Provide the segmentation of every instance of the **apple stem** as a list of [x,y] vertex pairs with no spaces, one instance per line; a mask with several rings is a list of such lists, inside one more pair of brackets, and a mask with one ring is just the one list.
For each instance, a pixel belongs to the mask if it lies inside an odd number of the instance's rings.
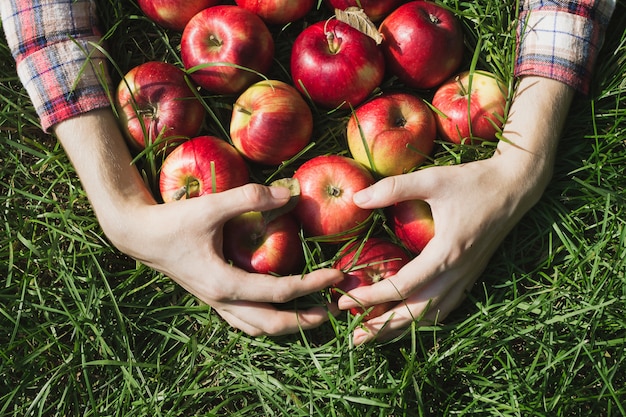
[[434,24],[440,24],[441,22],[442,21],[438,17],[431,13],[430,12],[429,17],[430,21]]
[[328,194],[333,197],[340,197],[342,193],[342,190],[339,188],[332,185],[331,184],[328,188]]
[[252,112],[246,108],[242,106],[236,104],[236,109],[237,111],[245,114],[249,116],[252,115]]
[[222,46],[222,41],[218,39],[215,35],[211,34],[209,37],[209,42],[212,46],[216,46],[217,47]]
[[155,107],[150,106],[150,107],[138,109],[137,108],[136,113],[140,118],[144,119],[148,119],[152,121],[156,120],[157,110]]
[[457,77],[455,79],[458,84],[460,90],[462,95],[465,96],[468,94],[468,93],[465,87],[461,81],[459,76],[455,76]]
[[407,121],[405,117],[399,116],[395,121],[395,125],[398,127],[403,127],[406,125]]
[[180,200],[184,197],[185,197],[187,193],[188,188],[186,185],[181,187],[172,195],[172,199],[176,201]]
[[326,37],[328,44],[329,49],[332,54],[336,54],[339,50],[340,49],[341,41],[335,37],[333,33],[329,31],[330,32],[326,32]]
[[183,199],[183,197],[189,197],[192,192],[194,193],[198,191],[199,183],[197,179],[193,179],[188,181],[185,185],[181,186],[172,196],[172,199],[176,201]]

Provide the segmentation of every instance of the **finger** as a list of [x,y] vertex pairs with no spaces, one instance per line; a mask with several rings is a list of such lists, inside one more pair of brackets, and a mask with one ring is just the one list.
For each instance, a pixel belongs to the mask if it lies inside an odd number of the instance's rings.
[[239,301],[247,301],[273,303],[284,303],[303,296],[334,286],[344,278],[344,274],[338,270],[330,268],[317,270],[304,275],[295,275],[278,277],[264,274],[251,274],[237,268],[225,264],[224,276],[229,276],[228,280],[220,281],[219,288],[213,288],[213,294],[208,294],[209,298],[222,302]]
[[254,337],[263,335],[262,334],[261,330],[251,325],[247,322],[241,319],[235,315],[227,311],[223,310],[215,309],[218,313],[229,325],[235,329],[242,331],[247,334]]
[[419,319],[407,320],[392,312],[388,315],[384,323],[376,322],[371,322],[363,323],[361,327],[356,328],[353,334],[353,344],[356,346],[374,341],[381,342],[389,341],[395,339],[401,338],[407,334],[411,328],[411,324],[415,322],[417,326],[426,326],[438,323],[444,318],[438,318],[438,310],[428,310]]
[[355,288],[339,298],[338,303],[339,309],[346,310],[357,307],[368,307],[378,304],[406,299],[421,286],[433,279],[443,272],[446,267],[450,268],[441,258],[441,250],[437,249],[438,245],[435,236],[419,255],[398,271],[396,275],[384,279],[374,284]]
[[[447,277],[442,277],[438,281],[428,286],[419,297],[402,302],[385,314],[363,323],[361,327],[356,329],[353,334],[353,340],[356,346],[373,340],[384,341],[398,337],[405,333],[413,321],[420,325],[430,325],[441,322],[453,311],[457,308],[466,297],[474,281],[470,281],[467,285],[449,285]],[[449,286],[448,290],[444,289]]]
[[391,205],[397,202],[414,199],[420,199],[427,200],[432,189],[436,186],[437,176],[433,175],[428,169],[395,176],[386,177],[378,181],[374,184],[354,194],[353,199],[354,203],[363,208],[383,208]]
[[432,320],[438,311],[435,299],[426,299],[419,302],[400,302],[398,305],[382,315],[371,319],[362,323],[360,327],[356,328],[353,334],[353,341],[356,346],[374,340],[382,341],[389,340],[402,334],[408,329],[411,323],[415,322],[419,325],[432,324]]
[[218,193],[195,198],[189,201],[198,200],[198,204],[206,206],[203,212],[210,213],[214,217],[214,221],[219,222],[225,221],[240,214],[251,211],[262,211],[280,207],[287,203],[290,197],[290,191],[286,187],[274,186],[266,186],[254,183],[250,183],[245,185],[231,189]]
[[330,310],[324,306],[318,306],[302,310],[280,310],[269,304],[261,303],[238,302],[231,304],[219,313],[232,325],[234,325],[241,330],[252,336],[259,336],[263,335],[274,336],[295,333],[301,330],[306,330],[317,327],[328,320],[331,314]]

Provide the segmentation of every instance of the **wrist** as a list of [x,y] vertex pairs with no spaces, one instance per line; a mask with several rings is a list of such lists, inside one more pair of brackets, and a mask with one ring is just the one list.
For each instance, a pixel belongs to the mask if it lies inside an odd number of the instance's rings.
[[499,154],[495,154],[490,161],[495,166],[493,175],[497,175],[505,185],[505,191],[511,194],[510,199],[513,201],[525,211],[529,209],[539,201],[550,181],[552,177],[554,164],[554,159],[553,155],[543,154],[531,154],[525,151],[519,150],[508,150],[507,152]]

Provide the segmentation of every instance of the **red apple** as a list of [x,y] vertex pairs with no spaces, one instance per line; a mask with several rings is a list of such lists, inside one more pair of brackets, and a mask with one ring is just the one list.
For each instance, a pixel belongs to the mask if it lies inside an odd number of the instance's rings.
[[233,107],[230,128],[230,133],[234,146],[246,157],[255,162],[270,165],[277,165],[294,156],[299,152],[309,143],[313,128],[313,118],[311,110],[300,94],[293,86],[277,80],[269,80],[255,83],[243,92],[236,101]]
[[304,17],[313,7],[317,0],[266,0],[262,1],[258,0],[235,0],[236,4],[260,16],[263,20],[269,24],[284,24],[292,22]]
[[429,204],[422,200],[408,200],[394,204],[387,209],[388,219],[394,233],[410,251],[418,255],[435,234],[435,227],[431,211]]
[[360,233],[368,223],[373,210],[359,208],[353,203],[353,194],[373,184],[374,180],[373,176],[363,165],[348,157],[337,155],[320,155],[308,160],[297,169],[293,177],[299,181],[300,189],[300,198],[293,212],[308,236],[324,237],[326,241],[335,242],[347,239]]
[[181,57],[184,65],[198,84],[210,92],[221,94],[230,94],[239,93],[259,79],[259,75],[269,70],[274,56],[274,43],[271,33],[260,17],[245,9],[235,5],[219,5],[205,9],[193,17],[184,29],[181,41]]
[[402,5],[389,14],[382,22],[379,28],[384,40],[381,45],[389,72],[397,77],[401,81],[411,87],[422,89],[429,89],[437,86],[450,77],[457,69],[462,62],[464,51],[464,37],[462,27],[458,18],[448,9],[429,1],[416,0]]
[[[368,239],[362,244],[358,241],[353,242],[340,252],[338,260],[334,263],[334,268],[342,270],[345,274],[344,279],[332,290],[336,298],[358,287],[368,286],[394,275],[411,260],[402,247],[390,241],[380,238],[373,237]],[[382,315],[398,302],[389,302],[372,306],[364,318],[366,320]],[[350,310],[352,314],[357,315],[366,312],[360,307],[355,307]]]
[[493,74],[485,71],[464,71],[446,82],[437,89],[434,95],[432,104],[441,113],[436,113],[437,126],[439,134],[442,138],[455,143],[459,143],[472,139],[492,141],[496,139],[496,133],[502,130],[508,94],[506,86]]
[[362,9],[365,13],[373,22],[377,22],[383,19],[388,14],[400,5],[405,0],[326,0],[326,2],[331,8],[336,9],[345,10],[350,7],[357,7]]
[[238,216],[229,220],[224,226],[224,244],[223,248],[225,258],[232,261],[234,265],[247,271],[266,274],[271,273],[278,275],[285,275],[297,273],[303,264],[304,256],[299,234],[300,228],[290,213],[284,214],[268,222],[264,218],[261,212],[252,211]]
[[434,115],[432,111],[422,98],[412,94],[396,92],[384,94],[373,99],[357,108],[348,121],[346,134],[349,149],[354,159],[369,167],[375,172],[383,176],[398,175],[412,170],[424,161],[433,149],[436,136],[436,124]]
[[159,186],[163,202],[169,202],[219,192],[249,183],[249,175],[246,163],[236,149],[226,141],[214,136],[199,136],[182,143],[171,152],[164,160],[160,172]]
[[166,141],[176,144],[182,139],[197,135],[203,123],[205,112],[204,107],[194,94],[188,82],[184,71],[172,64],[155,61],[150,61],[132,68],[119,84],[116,93],[116,105],[118,110],[121,126],[128,140],[134,148],[140,150],[153,143],[157,140],[163,141],[159,147],[164,148]]
[[219,4],[221,0],[138,0],[138,5],[146,16],[158,24],[166,28],[175,30],[182,31],[190,19],[197,13],[206,8]]
[[294,84],[303,94],[322,107],[329,108],[356,106],[365,100],[372,91],[379,86],[383,79],[385,69],[384,58],[381,51],[375,40],[344,22],[332,19],[315,23],[303,30],[296,38],[293,45],[290,65]]

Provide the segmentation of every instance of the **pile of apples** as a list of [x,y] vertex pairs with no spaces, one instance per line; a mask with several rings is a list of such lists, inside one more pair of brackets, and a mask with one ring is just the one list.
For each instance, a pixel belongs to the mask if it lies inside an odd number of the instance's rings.
[[[437,139],[457,143],[494,140],[503,123],[508,95],[504,83],[488,72],[460,70],[466,50],[461,22],[452,11],[431,1],[373,0],[327,0],[317,6],[328,10],[325,20],[309,21],[318,0],[238,0],[229,3],[217,0],[138,0],[142,13],[167,30],[179,31],[181,67],[171,63],[150,61],[131,69],[119,84],[116,97],[120,123],[133,150],[155,149],[162,157],[157,185],[164,204],[230,189],[251,182],[250,167],[282,167],[286,178],[279,183],[292,188],[292,202],[279,211],[246,213],[226,223],[224,230],[224,256],[235,265],[249,271],[282,275],[303,272],[305,240],[315,241],[331,249],[333,265],[348,275],[335,294],[391,276],[424,248],[435,232],[429,205],[423,201],[404,201],[382,210],[389,233],[373,228],[374,211],[359,208],[351,201],[354,194],[382,177],[414,171],[430,157]],[[316,153],[313,138],[315,115],[321,112],[339,114],[346,145],[344,152],[328,154]],[[291,44],[288,81],[267,78],[276,63],[274,36],[285,24],[302,28]],[[227,138],[204,133],[209,110],[205,95],[222,96],[232,110]],[[383,313],[390,306],[381,306],[367,313],[371,316]]]

